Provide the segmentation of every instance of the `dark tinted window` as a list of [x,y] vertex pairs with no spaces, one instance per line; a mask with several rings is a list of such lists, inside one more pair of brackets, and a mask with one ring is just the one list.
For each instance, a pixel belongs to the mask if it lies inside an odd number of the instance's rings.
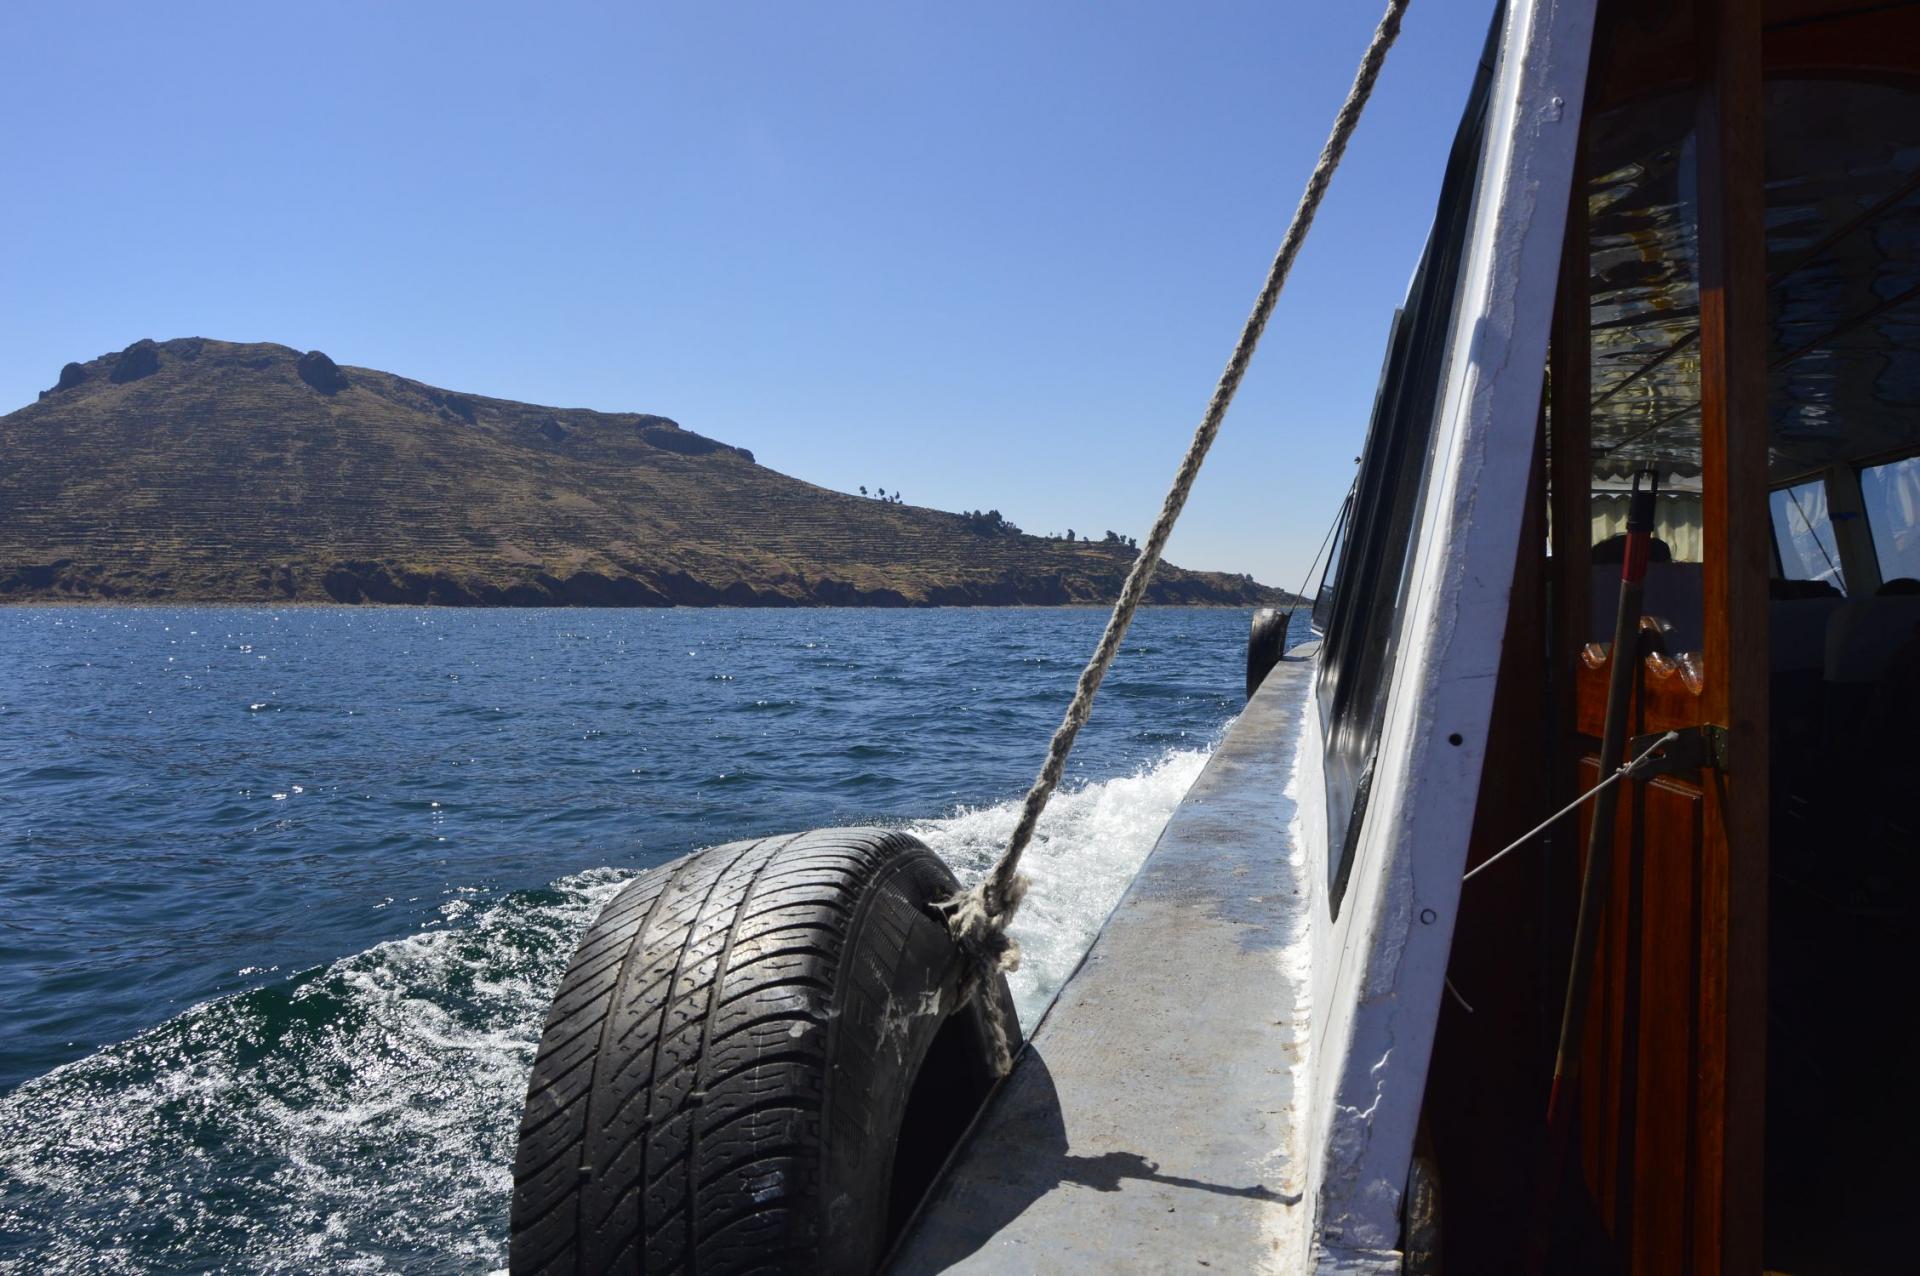
[[1364,816],[1405,597],[1408,552],[1418,516],[1469,217],[1491,83],[1494,49],[1491,32],[1464,118],[1450,154],[1435,224],[1402,310],[1396,315],[1328,603],[1315,611],[1325,630],[1318,693],[1324,727],[1330,906],[1337,916],[1352,865],[1353,847]]
[[1324,636],[1331,612],[1335,583],[1338,578],[1339,565],[1343,550],[1355,494],[1350,490],[1337,517],[1331,541],[1332,551],[1324,567],[1314,600],[1311,617],[1313,632]]

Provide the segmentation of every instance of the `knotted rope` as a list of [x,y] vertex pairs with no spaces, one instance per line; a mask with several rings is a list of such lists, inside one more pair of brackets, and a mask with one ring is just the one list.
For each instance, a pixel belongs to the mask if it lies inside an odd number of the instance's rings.
[[[967,965],[961,988],[962,1005],[986,986],[991,994],[993,976],[1018,968],[1019,949],[1006,930],[1026,894],[1027,880],[1017,869],[1044,808],[1062,777],[1069,752],[1159,563],[1165,545],[1235,395],[1296,258],[1373,89],[1410,0],[1389,0],[1267,275],[1257,300],[1179,467],[1161,511],[1129,573],[1096,650],[1079,677],[1075,694],[1051,740],[1043,766],[1025,797],[1017,825],[1003,855],[983,881],[938,906]],[[999,1009],[985,1016],[991,1026],[999,1070],[1004,1073],[1012,1063]]]

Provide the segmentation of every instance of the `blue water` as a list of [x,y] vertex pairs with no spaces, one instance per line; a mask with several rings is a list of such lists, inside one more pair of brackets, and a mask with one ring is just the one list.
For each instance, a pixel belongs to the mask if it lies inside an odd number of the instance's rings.
[[[1105,615],[1083,610],[620,612],[25,608],[0,610],[0,1258],[7,1270],[488,1270],[502,1263],[513,1129],[543,1010],[581,929],[630,873],[719,841],[818,825],[875,822],[913,827],[968,878],[990,863]],[[1030,1020],[1065,978],[1240,702],[1247,612],[1156,609],[1137,621],[1029,860],[1037,885],[1019,927],[1027,958],[1015,991]]]

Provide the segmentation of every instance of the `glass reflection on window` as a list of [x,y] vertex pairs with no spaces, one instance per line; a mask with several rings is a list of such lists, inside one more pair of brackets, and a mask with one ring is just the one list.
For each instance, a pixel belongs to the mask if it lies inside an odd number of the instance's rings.
[[1920,457],[1910,457],[1900,461],[1863,470],[1860,475],[1862,496],[1883,580],[1920,579]]
[[1773,491],[1770,495],[1770,509],[1783,577],[1792,580],[1825,581],[1844,594],[1846,586],[1839,552],[1829,517],[1824,484],[1816,480]]

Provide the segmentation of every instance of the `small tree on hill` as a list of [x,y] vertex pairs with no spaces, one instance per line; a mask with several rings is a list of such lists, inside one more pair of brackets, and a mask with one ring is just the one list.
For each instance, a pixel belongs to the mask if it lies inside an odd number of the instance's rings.
[[981,511],[975,510],[961,514],[963,520],[969,531],[981,536],[1018,535],[1021,529],[1008,521],[996,510]]

